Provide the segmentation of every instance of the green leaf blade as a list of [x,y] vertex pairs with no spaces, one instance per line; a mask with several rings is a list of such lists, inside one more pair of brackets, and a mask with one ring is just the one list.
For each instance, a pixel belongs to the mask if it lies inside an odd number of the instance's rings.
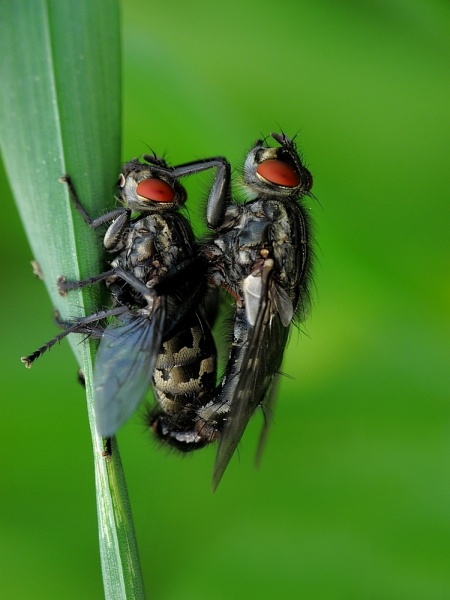
[[[0,6],[0,49],[2,56],[0,102],[0,145],[6,170],[27,234],[34,257],[40,265],[52,303],[66,319],[92,313],[102,305],[101,285],[71,292],[63,299],[58,293],[56,280],[62,273],[69,279],[81,279],[99,272],[102,267],[103,253],[101,234],[90,229],[70,203],[67,187],[58,182],[62,174],[69,174],[88,213],[94,218],[113,205],[112,190],[120,163],[120,40],[118,3],[114,0],[47,1],[7,0]],[[80,336],[71,335],[69,341],[85,374],[90,427],[93,441],[101,558],[106,598],[143,598],[144,594],[130,508],[117,445],[113,443],[113,457],[104,458],[102,440],[96,432],[93,408],[92,369],[95,346],[92,342],[80,344]]]

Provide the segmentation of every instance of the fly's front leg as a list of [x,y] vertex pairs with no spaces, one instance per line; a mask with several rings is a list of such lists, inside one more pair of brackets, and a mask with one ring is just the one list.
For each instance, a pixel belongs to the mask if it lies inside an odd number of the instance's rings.
[[[104,239],[103,244],[107,250],[112,250],[122,235],[124,230],[129,225],[131,214],[130,209],[121,207],[110,211],[94,219],[89,216],[81,203],[79,199],[73,183],[69,175],[63,175],[59,181],[66,184],[69,190],[69,195],[75,207],[82,217],[85,223],[92,229],[96,229],[102,225],[114,221],[109,227]],[[69,290],[76,290],[100,281],[103,281],[115,273],[111,270],[82,281],[67,281],[63,274],[58,278],[57,283],[59,294],[64,297]]]
[[118,218],[124,219],[126,217],[130,218],[131,212],[130,210],[122,207],[117,208],[94,219],[89,216],[79,200],[73,183],[69,175],[64,175],[58,180],[62,183],[65,183],[68,188],[70,197],[76,209],[83,218],[86,224],[93,229]]
[[[57,285],[58,291],[61,296],[66,296],[68,291],[79,289],[98,282],[103,281],[116,274],[115,268],[102,273],[80,281],[67,281],[66,277],[62,275],[57,278]],[[128,213],[120,217],[110,226],[104,239],[104,245],[107,250],[114,247],[119,239],[124,228],[124,224],[121,217],[124,216],[128,219]]]
[[170,170],[173,177],[177,178],[194,174],[213,168],[217,168],[217,174],[210,192],[207,204],[207,223],[209,228],[213,229],[217,229],[222,222],[226,206],[231,203],[231,167],[229,162],[223,157],[213,157],[213,158],[196,161],[177,166]]
[[[129,224],[131,216],[131,209],[120,207],[102,215],[96,219],[92,219],[87,213],[80,201],[73,183],[71,179],[67,174],[60,178],[60,182],[65,183],[68,187],[70,197],[76,209],[90,228],[95,229],[104,224],[113,221],[106,232],[103,243],[106,250],[114,250]],[[58,290],[61,296],[65,296],[67,291],[81,288],[106,279],[115,273],[113,271],[109,271],[85,280],[68,282],[64,276],[60,276],[57,281]]]

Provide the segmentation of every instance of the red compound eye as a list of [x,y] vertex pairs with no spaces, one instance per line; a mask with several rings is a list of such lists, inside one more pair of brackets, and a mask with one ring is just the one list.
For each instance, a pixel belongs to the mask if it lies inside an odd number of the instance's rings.
[[174,201],[175,195],[173,188],[166,182],[160,179],[155,178],[151,178],[141,181],[138,185],[136,190],[139,195],[151,201],[165,203],[169,203]]
[[300,182],[300,178],[298,173],[293,166],[277,159],[268,159],[260,164],[257,169],[257,173],[270,182],[279,185],[293,188],[298,186]]

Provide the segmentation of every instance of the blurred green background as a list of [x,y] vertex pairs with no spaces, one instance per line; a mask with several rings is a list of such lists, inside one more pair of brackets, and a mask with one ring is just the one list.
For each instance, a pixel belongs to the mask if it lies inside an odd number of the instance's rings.
[[[252,422],[215,496],[210,493],[214,448],[184,459],[157,449],[136,416],[118,435],[132,505],[148,597],[169,600],[249,598],[368,599],[450,599],[450,431],[448,345],[448,251],[450,7],[446,1],[282,1],[275,3],[231,0],[227,3],[127,0],[123,1],[124,160],[152,149],[176,163],[217,154],[225,154],[237,169],[253,140],[274,130],[299,135],[298,141],[314,177],[312,212],[316,223],[317,253],[313,311],[303,333],[293,330],[282,370],[293,377],[281,381],[274,423],[260,471],[253,469],[253,455],[260,424],[260,414]],[[1,269],[2,362],[2,401],[0,522],[1,587],[7,598],[102,598],[91,447],[83,392],[76,380],[76,362],[65,342],[27,372],[18,359],[54,335],[51,306],[41,282],[31,276],[31,255],[2,170]],[[189,181],[191,217],[200,220],[206,186],[206,180]],[[24,157],[24,169],[34,159]]]

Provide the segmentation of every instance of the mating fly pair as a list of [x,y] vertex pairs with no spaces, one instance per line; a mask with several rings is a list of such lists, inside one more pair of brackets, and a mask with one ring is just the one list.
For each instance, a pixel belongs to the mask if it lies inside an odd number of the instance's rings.
[[[94,228],[112,221],[104,237],[105,249],[114,254],[110,270],[82,282],[58,282],[62,293],[104,280],[111,295],[111,309],[65,324],[64,332],[23,360],[28,366],[49,347],[71,332],[90,334],[100,338],[94,373],[95,407],[99,433],[110,437],[134,411],[151,383],[157,405],[148,414],[148,423],[159,439],[183,451],[189,451],[219,440],[219,445],[212,486],[217,486],[250,418],[258,406],[265,407],[274,399],[270,389],[280,367],[291,322],[304,319],[309,303],[308,285],[311,269],[311,252],[309,218],[300,200],[311,191],[312,179],[290,139],[283,134],[271,134],[278,146],[272,148],[264,141],[257,141],[244,160],[243,182],[250,198],[242,204],[233,202],[231,188],[231,167],[222,156],[169,168],[162,159],[146,156],[147,165],[134,160],[124,166],[118,185],[119,197],[124,206],[93,220],[85,212],[77,197],[71,181],[66,177],[74,204],[88,225]],[[211,332],[212,319],[206,309],[212,300],[205,302],[206,283],[211,287],[226,289],[235,301],[233,336],[223,379],[216,385],[216,351]],[[189,223],[178,211],[187,196],[177,179],[211,168],[218,169],[208,199],[206,219],[211,232],[206,240],[196,243]],[[95,323],[107,317],[114,317],[108,326],[100,327]]]

